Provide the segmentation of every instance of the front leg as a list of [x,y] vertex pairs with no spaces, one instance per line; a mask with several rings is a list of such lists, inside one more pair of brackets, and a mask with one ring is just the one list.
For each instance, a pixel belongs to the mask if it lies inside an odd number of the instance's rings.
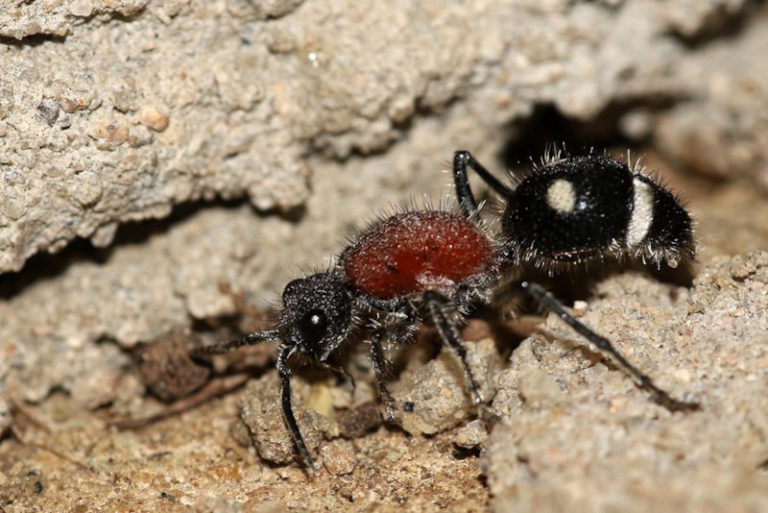
[[295,348],[283,348],[279,353],[276,366],[281,380],[281,398],[282,412],[290,433],[298,449],[309,468],[316,473],[317,469],[310,454],[300,430],[292,409],[290,380],[291,372],[287,364],[288,360],[295,350]]

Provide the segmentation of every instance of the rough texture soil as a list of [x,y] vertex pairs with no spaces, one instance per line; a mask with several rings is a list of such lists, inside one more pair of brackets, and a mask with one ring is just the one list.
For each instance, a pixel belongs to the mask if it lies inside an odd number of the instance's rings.
[[[0,0],[0,272],[0,489],[0,511],[11,511],[648,511],[768,510],[768,247],[768,68],[768,12],[763,2],[736,0],[472,1],[459,3],[231,0],[201,1]],[[184,345],[197,337],[208,343],[268,325],[284,283],[308,269],[321,268],[365,222],[401,203],[450,202],[448,168],[453,149],[467,148],[495,172],[542,152],[544,142],[646,150],[645,162],[688,200],[702,248],[690,272],[614,272],[573,293],[579,315],[675,396],[701,402],[702,411],[684,414],[664,411],[552,317],[537,325],[526,318],[496,328],[476,318],[464,332],[488,405],[479,412],[470,407],[460,368],[451,353],[438,353],[429,329],[419,345],[392,354],[398,369],[391,385],[399,406],[397,426],[382,425],[365,348],[348,356],[356,387],[332,374],[300,369],[294,383],[295,405],[321,472],[305,473],[280,416],[271,346],[255,347],[201,368],[184,358]],[[161,421],[141,422],[170,408],[184,411]],[[139,428],[119,430],[115,420],[138,419]]]

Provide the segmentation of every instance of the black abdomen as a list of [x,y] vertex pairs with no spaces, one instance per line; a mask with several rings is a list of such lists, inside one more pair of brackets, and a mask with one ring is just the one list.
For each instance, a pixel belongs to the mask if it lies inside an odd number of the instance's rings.
[[614,160],[601,157],[589,156],[568,159],[548,165],[529,176],[516,188],[510,198],[502,221],[504,233],[516,258],[520,261],[538,261],[575,262],[589,259],[604,253],[611,247],[624,242],[633,207],[633,175],[626,166]]

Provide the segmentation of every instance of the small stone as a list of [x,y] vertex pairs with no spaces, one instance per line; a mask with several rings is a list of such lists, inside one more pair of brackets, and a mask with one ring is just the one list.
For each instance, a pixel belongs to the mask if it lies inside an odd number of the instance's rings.
[[114,239],[119,225],[113,221],[100,226],[90,235],[90,240],[94,247],[100,248],[104,248],[110,245]]
[[170,121],[169,115],[153,107],[143,107],[139,114],[139,123],[156,132],[163,132],[168,128]]
[[357,438],[362,436],[366,433],[382,424],[383,420],[379,412],[379,407],[377,401],[369,401],[350,410],[344,410],[337,415],[337,422],[339,426],[341,436],[348,438]]
[[129,133],[127,127],[119,123],[112,121],[98,123],[92,127],[89,134],[92,138],[103,141],[110,147],[118,146],[127,140]]
[[354,447],[351,442],[344,440],[335,440],[323,446],[320,451],[323,460],[323,464],[328,472],[334,475],[343,475],[350,474],[355,468],[357,462]]
[[740,280],[744,280],[751,274],[755,273],[757,269],[757,266],[753,260],[742,256],[738,256],[733,259],[730,269],[731,276],[735,279]]
[[582,317],[588,310],[589,305],[586,301],[580,300],[576,300],[573,305],[573,314],[578,317]]
[[59,116],[60,108],[57,102],[51,99],[44,99],[37,107],[37,117],[50,126],[53,126]]
[[331,389],[332,381],[326,381],[313,384],[311,387],[309,395],[306,398],[306,405],[324,416],[330,416],[333,411],[333,395]]
[[91,16],[95,7],[90,0],[76,0],[70,7],[70,12],[72,16],[86,18]]
[[189,351],[196,343],[190,336],[182,332],[173,332],[149,344],[141,353],[141,365],[140,369],[143,382],[153,393],[163,401],[170,402],[186,396],[200,388],[207,382],[210,372],[208,368],[197,364],[190,358]]
[[85,171],[78,174],[73,193],[76,200],[84,207],[89,207],[95,205],[101,198],[103,191],[102,183],[98,174],[93,171]]
[[64,115],[59,118],[56,124],[60,129],[65,130],[71,127],[72,123],[72,120],[70,116],[66,115]]
[[488,437],[489,436],[485,425],[483,421],[476,419],[459,429],[456,433],[454,443],[462,448],[471,449],[484,444]]
[[275,28],[266,33],[266,43],[269,51],[274,54],[287,54],[295,51],[297,47],[297,43],[295,37],[289,31]]

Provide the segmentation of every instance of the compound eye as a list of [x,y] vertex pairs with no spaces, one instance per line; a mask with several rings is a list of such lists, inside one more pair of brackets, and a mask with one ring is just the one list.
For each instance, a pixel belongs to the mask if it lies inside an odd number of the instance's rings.
[[327,332],[328,320],[325,314],[322,310],[316,309],[308,312],[299,321],[299,328],[304,342],[311,345],[320,342]]

